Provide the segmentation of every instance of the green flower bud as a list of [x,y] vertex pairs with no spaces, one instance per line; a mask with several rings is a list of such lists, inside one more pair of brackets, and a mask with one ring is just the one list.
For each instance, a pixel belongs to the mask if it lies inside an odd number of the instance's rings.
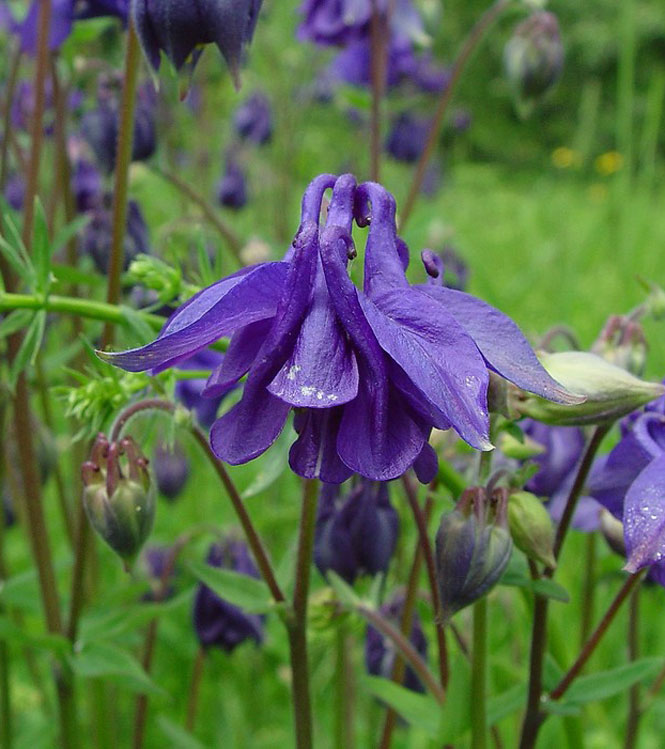
[[448,619],[459,610],[469,605],[487,593],[497,582],[507,566],[512,550],[512,542],[507,527],[506,513],[507,495],[506,490],[498,490],[490,500],[484,488],[476,487],[465,491],[454,510],[443,514],[436,537],[436,568],[443,618]]
[[128,567],[133,562],[152,529],[155,511],[154,493],[147,468],[148,461],[141,453],[133,439],[128,437],[118,442],[109,443],[103,434],[99,434],[93,446],[90,460],[82,465],[82,475],[84,486],[83,501],[87,516],[94,529],[123,560]]
[[506,457],[517,460],[527,460],[536,456],[543,454],[546,450],[544,446],[525,433],[522,442],[510,433],[505,431],[500,434],[498,441],[498,446],[500,450]]
[[541,562],[551,568],[556,568],[556,561],[553,554],[553,550],[555,535],[554,527],[548,512],[538,497],[528,492],[523,491],[512,494],[509,499],[508,508],[508,520],[510,532],[515,545],[531,559]]
[[662,384],[644,381],[592,353],[575,351],[553,353],[538,352],[539,358],[548,373],[569,391],[585,397],[584,402],[572,405],[561,405],[524,393],[516,407],[522,414],[551,425],[578,426],[611,422],[663,395],[665,388]]

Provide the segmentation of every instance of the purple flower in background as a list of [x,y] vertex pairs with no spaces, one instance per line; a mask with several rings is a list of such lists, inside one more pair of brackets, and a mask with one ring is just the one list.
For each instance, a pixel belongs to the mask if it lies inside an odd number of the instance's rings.
[[[194,627],[201,645],[205,648],[216,646],[230,653],[239,645],[252,638],[257,644],[261,644],[264,637],[262,616],[247,613],[238,607],[221,598],[205,585],[199,585],[194,601],[193,616]],[[260,577],[244,543],[230,540],[221,545],[215,545],[210,548],[206,562],[212,566],[228,569],[255,578]]]
[[[81,122],[82,135],[88,141],[99,163],[108,174],[114,170],[118,133],[118,100],[109,85],[103,83],[100,89],[97,107],[85,113]],[[156,151],[156,133],[155,118],[156,98],[152,87],[143,85],[139,90],[137,95],[132,148],[132,161],[148,160]]]
[[411,163],[416,162],[420,157],[425,147],[431,123],[429,118],[418,117],[408,112],[403,112],[394,119],[385,146],[386,151],[396,160]]
[[[436,455],[427,441],[432,428],[453,429],[475,449],[490,449],[487,395],[489,368],[523,388],[559,402],[577,401],[545,372],[518,326],[495,308],[463,292],[432,285],[410,286],[405,274],[409,253],[405,243],[396,235],[395,200],[379,183],[356,184],[352,175],[320,175],[309,185],[303,198],[300,229],[282,261],[249,266],[201,291],[176,311],[163,328],[157,340],[141,348],[115,353],[99,352],[100,358],[130,371],[161,370],[178,364],[222,337],[232,336],[223,362],[211,374],[202,395],[218,396],[247,373],[241,400],[211,426],[211,446],[218,457],[233,465],[248,462],[268,449],[282,431],[292,408],[297,439],[290,451],[290,465],[297,474],[339,484],[353,473],[382,482],[398,477],[413,466],[422,481],[429,482],[436,473]],[[363,290],[356,288],[348,275],[347,262],[356,255],[351,233],[353,222],[369,229],[365,251]],[[323,194],[333,188],[325,225],[320,223]]]
[[152,468],[158,490],[167,500],[174,500],[182,491],[189,476],[189,462],[181,445],[177,441],[173,444],[171,450],[164,442],[158,442],[153,451]]
[[[370,674],[388,679],[391,679],[395,656],[394,645],[369,624],[367,630],[365,648],[365,661],[367,670]],[[415,611],[409,640],[422,658],[426,660],[427,656],[427,641],[418,615]],[[381,613],[395,625],[399,627],[404,603],[404,597],[398,594],[391,601],[381,607]],[[425,688],[411,668],[407,666],[402,684],[406,688],[416,692],[424,692]]]
[[374,575],[387,572],[390,560],[394,552],[399,531],[399,519],[397,513],[390,503],[387,483],[361,480],[351,491],[342,495],[338,484],[326,484],[322,486],[315,531],[314,562],[324,576],[330,569],[351,584],[361,574]]
[[5,185],[4,194],[5,199],[11,208],[17,211],[21,211],[23,207],[24,196],[25,192],[25,182],[21,174],[15,173],[8,178]]
[[[328,73],[333,81],[341,82],[360,87],[367,87],[371,85],[371,44],[369,38],[360,38],[352,41],[341,51],[337,54],[329,66]],[[386,84],[390,87],[395,86],[407,77],[413,74],[417,68],[418,64],[413,52],[411,42],[403,36],[393,36],[389,42],[386,69]]]
[[[80,241],[80,253],[89,255],[93,260],[98,271],[103,274],[107,272],[110,254],[112,234],[112,217],[110,209],[110,196],[105,196],[103,205],[91,211],[91,219],[85,228]],[[133,259],[139,254],[146,254],[150,253],[148,230],[138,203],[130,200],[128,204],[127,228],[124,240],[124,260],[123,269],[126,270]]]
[[428,283],[437,286],[444,286],[461,291],[465,290],[468,282],[469,270],[468,265],[452,246],[446,245],[439,253],[431,250],[425,250],[421,253],[422,261],[429,276]]
[[72,168],[71,183],[72,191],[78,212],[84,212],[93,210],[101,205],[104,197],[102,176],[96,166],[84,158],[78,158]]
[[251,41],[257,22],[262,0],[132,0],[132,12],[137,32],[147,59],[156,71],[160,66],[160,52],[163,51],[178,71],[187,63],[194,67],[201,52],[200,46],[211,43],[215,44],[225,59],[237,86],[239,65],[244,47]]
[[233,127],[240,138],[245,139],[257,145],[262,145],[269,142],[272,136],[273,127],[271,107],[267,96],[260,92],[255,92],[236,109],[233,116]]
[[[53,51],[58,49],[64,42],[71,32],[74,21],[103,16],[109,16],[120,17],[125,23],[128,13],[128,0],[51,0],[51,14],[49,38],[49,50]],[[20,36],[22,51],[31,55],[35,55],[37,47],[40,0],[33,0],[23,21],[17,24],[13,19],[9,21],[9,28]]]
[[156,602],[166,600],[174,595],[175,589],[171,581],[174,576],[174,548],[166,546],[151,546],[144,549],[143,560],[148,576],[151,589],[142,596],[142,600],[146,602]]
[[[225,395],[236,387],[235,383],[230,384],[226,389],[220,389],[214,397],[204,397],[202,393],[206,387],[206,380],[202,379],[178,380],[175,392],[178,399],[186,407],[195,412],[197,420],[202,427],[208,429],[216,419],[219,406]],[[192,357],[177,364],[180,369],[191,369],[214,370],[220,368],[224,359],[224,354],[204,348]]]
[[245,175],[242,169],[232,156],[227,156],[225,167],[225,171],[217,186],[217,197],[220,204],[231,209],[238,210],[244,207],[247,202],[247,187]]
[[[625,418],[622,423],[622,438],[610,453],[590,482],[590,494],[623,523],[628,562],[624,568],[633,573],[644,567],[665,561],[665,395],[643,409]],[[665,565],[662,573],[665,581]]]

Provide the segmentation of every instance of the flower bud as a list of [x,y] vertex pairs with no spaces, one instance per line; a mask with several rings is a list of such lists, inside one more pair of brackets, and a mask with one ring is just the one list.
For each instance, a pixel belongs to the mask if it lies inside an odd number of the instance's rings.
[[599,514],[599,520],[600,530],[610,549],[620,556],[626,558],[626,545],[624,535],[623,523],[607,510],[602,508]]
[[571,405],[557,404],[526,393],[516,407],[522,414],[548,424],[568,426],[580,426],[610,422],[661,396],[665,391],[663,384],[644,381],[592,353],[575,351],[553,353],[539,352],[539,358],[548,373],[569,391],[585,397],[583,402]]
[[526,554],[531,559],[541,562],[551,568],[555,568],[556,562],[553,553],[555,534],[551,518],[541,501],[534,495],[528,492],[516,492],[510,496],[508,506],[508,519],[510,532],[515,546]]
[[239,137],[257,145],[262,145],[267,143],[271,140],[273,128],[271,107],[268,99],[262,92],[256,92],[235,110],[233,117],[234,129]]
[[557,18],[551,13],[542,11],[534,13],[515,28],[512,36],[505,46],[503,60],[506,75],[518,102],[529,102],[545,94],[556,82],[561,75],[564,59],[564,51],[560,36]]
[[637,376],[642,374],[645,366],[647,350],[647,344],[643,329],[640,323],[624,316],[613,315],[608,320],[591,350],[609,362],[626,370]]
[[527,434],[524,434],[522,442],[509,432],[502,432],[499,437],[498,442],[498,446],[502,454],[509,458],[517,460],[527,460],[543,454],[546,448]]
[[247,185],[245,175],[241,167],[233,158],[227,157],[224,174],[218,184],[217,191],[217,195],[219,203],[224,206],[238,211],[246,205],[248,197],[247,192]]
[[490,500],[484,488],[476,487],[465,490],[453,511],[443,514],[436,537],[436,565],[442,612],[445,619],[449,619],[453,614],[485,595],[496,583],[504,572],[512,553],[512,541],[507,528],[507,491],[502,489],[496,491]]
[[153,470],[158,490],[167,499],[172,501],[181,493],[187,481],[189,474],[189,462],[180,444],[176,442],[170,450],[164,443],[160,443],[155,447],[153,455]]
[[148,462],[132,438],[127,437],[117,442],[109,443],[103,434],[99,434],[94,443],[90,459],[81,467],[84,486],[83,501],[87,516],[95,530],[104,540],[128,565],[132,563],[152,529],[155,509],[154,497],[147,468]]

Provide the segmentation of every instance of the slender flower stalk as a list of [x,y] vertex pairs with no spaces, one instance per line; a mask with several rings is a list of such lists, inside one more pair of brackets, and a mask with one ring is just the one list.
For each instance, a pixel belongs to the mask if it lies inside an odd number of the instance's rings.
[[193,731],[200,692],[200,688],[204,669],[206,652],[203,647],[199,647],[194,661],[190,683],[185,726],[186,730],[191,733]]
[[403,232],[423,183],[427,167],[433,152],[449,105],[453,98],[457,84],[464,70],[469,59],[479,44],[487,30],[508,6],[512,0],[495,0],[492,6],[487,9],[470,32],[453,66],[451,76],[447,86],[443,89],[431,124],[426,144],[418,162],[404,207],[401,213],[399,231]]
[[[638,733],[641,714],[640,701],[641,688],[639,682],[630,688],[629,695],[629,710],[626,724],[624,749],[633,749],[637,744]],[[639,602],[641,587],[639,586],[633,589],[630,599],[628,633],[628,652],[629,662],[635,662],[639,656]]]
[[[418,588],[418,582],[423,560],[423,548],[419,536],[416,542],[413,559],[407,585],[404,603],[401,614],[400,631],[404,637],[408,638],[412,628]],[[381,749],[389,749],[391,744],[392,736],[397,720],[397,714],[393,708],[387,709],[379,747]],[[395,657],[391,679],[396,684],[402,684],[406,671],[406,663],[402,657]],[[433,505],[431,493],[427,497],[423,511],[426,527],[428,524]]]
[[292,616],[287,622],[290,650],[296,743],[297,749],[310,749],[313,745],[313,728],[311,702],[309,686],[309,672],[307,648],[306,618],[317,504],[317,480],[307,478],[303,483],[303,493],[296,568],[295,586],[293,597]]
[[646,573],[644,569],[629,575],[598,625],[584,646],[576,661],[566,673],[550,694],[551,700],[558,700],[563,696],[574,680],[578,676],[611,624],[622,605],[634,588],[642,579]]
[[[134,117],[136,98],[136,91],[140,58],[140,47],[133,23],[130,19],[128,27],[121,107],[115,165],[115,177],[113,194],[111,251],[109,261],[107,300],[108,304],[116,304],[120,296],[120,280],[124,257],[124,239],[126,230],[127,216],[129,176],[134,128]],[[114,336],[114,328],[107,322],[102,337],[102,349],[112,343]]]
[[337,654],[335,679],[337,692],[336,697],[336,741],[335,746],[339,749],[353,749],[355,745],[354,728],[354,703],[355,699],[354,688],[354,677],[353,665],[351,657],[352,641],[345,622],[341,621],[338,626],[336,636],[336,648]]
[[487,742],[487,705],[486,701],[487,685],[487,597],[482,597],[473,606],[473,641],[471,671],[471,697],[470,702],[472,735],[471,742],[472,749],[485,749]]
[[234,231],[221,218],[210,203],[190,185],[173,172],[161,168],[151,167],[154,171],[171,184],[189,200],[200,208],[208,222],[215,228],[240,267],[244,264],[240,256],[240,252],[242,248],[242,241]]
[[409,477],[405,474],[403,481],[410,507],[417,525],[420,544],[422,549],[426,567],[434,615],[439,658],[439,668],[441,683],[445,691],[449,678],[448,659],[439,588],[436,575],[436,568],[433,549],[430,540],[426,522],[426,516],[419,504],[415,487]]
[[[546,652],[548,599],[536,594],[534,602],[534,610],[531,642],[529,683],[527,697],[527,708],[522,728],[520,749],[529,749],[534,746],[543,717],[540,711],[542,692],[542,684],[544,657]],[[583,455],[558,528],[553,550],[554,557],[557,562],[579,498],[600,445],[609,428],[606,424],[596,427]],[[544,577],[551,578],[554,573],[554,568],[545,568]]]

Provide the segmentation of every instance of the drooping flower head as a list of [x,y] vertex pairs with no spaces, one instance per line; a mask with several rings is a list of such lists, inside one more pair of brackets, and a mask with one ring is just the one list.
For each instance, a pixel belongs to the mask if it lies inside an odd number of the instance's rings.
[[183,489],[189,476],[189,462],[182,446],[177,442],[170,446],[160,441],[154,448],[152,464],[156,484],[159,491],[165,498],[171,501],[175,500]]
[[233,125],[236,132],[239,137],[257,145],[262,145],[268,143],[272,136],[273,127],[271,105],[266,95],[260,92],[255,92],[236,109],[233,116]]
[[411,163],[416,162],[423,152],[429,132],[431,123],[428,118],[418,117],[409,112],[401,112],[393,121],[385,145],[386,150],[395,160]]
[[[490,450],[487,393],[490,368],[521,387],[565,403],[576,400],[545,372],[517,325],[497,310],[464,292],[428,284],[412,286],[405,276],[409,250],[396,233],[395,200],[380,184],[369,182],[358,185],[352,175],[321,175],[310,184],[303,197],[300,229],[282,261],[247,267],[201,291],[175,312],[163,328],[157,340],[141,348],[117,353],[100,352],[100,357],[129,371],[161,370],[179,363],[223,336],[232,336],[224,360],[211,374],[203,394],[215,396],[247,374],[241,400],[213,424],[210,437],[214,453],[230,464],[246,463],[264,452],[280,434],[292,408],[297,439],[290,451],[290,465],[297,474],[339,484],[354,472],[379,482],[394,479],[413,466],[421,480],[430,481],[436,472],[436,455],[427,441],[432,428],[453,429],[473,447]],[[352,224],[369,228],[365,250],[363,289],[355,287],[346,266],[356,254],[351,232]],[[320,220],[324,191],[333,188],[325,221]]]
[[[194,627],[201,645],[206,648],[213,646],[219,647],[227,652],[231,652],[239,645],[250,638],[260,645],[263,640],[263,620],[261,616],[247,613],[235,605],[221,598],[205,585],[200,585],[195,596],[193,612]],[[258,579],[258,572],[251,559],[246,545],[239,541],[230,540],[221,545],[213,545],[208,552],[207,562],[210,566],[225,568]]]
[[247,183],[244,171],[235,158],[231,155],[227,155],[224,172],[217,186],[217,197],[220,204],[228,208],[239,210],[245,206],[248,198],[247,193]]
[[347,495],[341,495],[339,485],[326,484],[322,487],[316,523],[314,547],[314,560],[320,572],[325,575],[330,569],[351,584],[362,573],[371,575],[386,572],[395,549],[399,530],[399,517],[390,502],[388,484],[372,482],[362,479]]
[[235,81],[238,86],[238,72],[244,47],[251,41],[258,18],[262,0],[132,0],[131,9],[138,35],[147,58],[154,69],[158,70],[160,66],[160,53],[163,51],[178,71],[187,63],[194,66],[200,55],[202,46],[211,43],[215,44],[225,59]]

